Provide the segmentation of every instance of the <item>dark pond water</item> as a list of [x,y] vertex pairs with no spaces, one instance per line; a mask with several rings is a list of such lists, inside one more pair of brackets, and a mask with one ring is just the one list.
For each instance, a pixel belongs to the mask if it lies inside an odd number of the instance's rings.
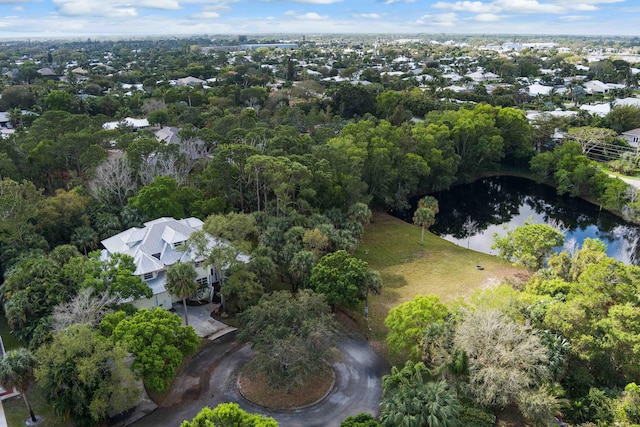
[[[436,218],[436,223],[429,229],[434,233],[454,243],[480,252],[496,254],[491,248],[494,232],[503,235],[526,222],[533,223],[545,223],[559,226],[565,234],[565,248],[576,244],[578,248],[585,238],[598,238],[607,244],[609,256],[628,263],[640,264],[640,257],[638,241],[640,237],[640,227],[625,221],[581,199],[558,196],[555,189],[523,178],[502,176],[481,179],[473,183],[454,187],[450,190],[431,194],[439,200],[440,211]],[[412,201],[413,210],[393,214],[410,222],[419,197]]]

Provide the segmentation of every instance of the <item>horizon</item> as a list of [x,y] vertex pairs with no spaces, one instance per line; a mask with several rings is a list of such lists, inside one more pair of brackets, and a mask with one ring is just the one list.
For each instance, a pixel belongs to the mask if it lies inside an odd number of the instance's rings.
[[0,18],[0,39],[5,40],[96,38],[130,38],[185,37],[209,34],[243,35],[252,36],[272,34],[289,35],[300,34],[334,35],[395,34],[449,34],[453,36],[491,35],[496,36],[520,35],[533,37],[540,36],[632,37],[640,35],[640,6],[631,0],[499,0],[480,1],[452,0],[191,0],[0,0],[0,5],[4,18]]

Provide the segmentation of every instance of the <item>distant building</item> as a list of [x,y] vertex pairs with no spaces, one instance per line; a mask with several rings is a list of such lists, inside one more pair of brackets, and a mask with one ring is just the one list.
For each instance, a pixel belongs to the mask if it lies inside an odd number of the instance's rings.
[[134,131],[147,129],[151,126],[146,118],[140,119],[133,118],[127,117],[121,121],[109,122],[103,124],[102,128],[106,130],[114,130],[121,126],[127,126],[133,128]]
[[240,44],[240,50],[252,50],[257,49],[262,47],[269,48],[292,49],[298,48],[298,43],[259,43],[255,44]]

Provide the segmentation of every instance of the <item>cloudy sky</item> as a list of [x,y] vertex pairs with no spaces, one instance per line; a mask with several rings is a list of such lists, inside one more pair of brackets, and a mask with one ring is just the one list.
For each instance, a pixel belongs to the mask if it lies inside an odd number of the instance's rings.
[[0,0],[0,34],[1,38],[131,35],[230,34],[295,33],[300,34],[333,33],[476,33],[616,35],[640,35],[640,0],[348,0]]

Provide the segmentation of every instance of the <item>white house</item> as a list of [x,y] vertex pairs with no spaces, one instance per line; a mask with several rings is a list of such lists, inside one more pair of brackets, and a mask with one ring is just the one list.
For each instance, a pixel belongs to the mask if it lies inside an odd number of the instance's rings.
[[545,86],[538,83],[534,83],[529,86],[528,87],[529,95],[532,96],[545,95],[549,95],[554,88],[551,86]]
[[[130,255],[134,260],[136,267],[135,275],[141,277],[151,289],[154,295],[150,298],[133,301],[134,306],[141,308],[149,308],[162,307],[169,310],[176,299],[166,291],[166,270],[171,266],[179,262],[192,263],[197,273],[197,282],[209,288],[209,295],[213,297],[214,289],[219,291],[219,279],[214,268],[204,264],[204,258],[197,256],[189,251],[182,251],[178,249],[190,236],[193,232],[202,230],[203,222],[195,217],[178,220],[171,218],[164,217],[144,223],[144,228],[131,228],[102,241],[104,248],[101,254],[102,258],[108,258],[110,254],[119,253]],[[210,249],[218,245],[226,245],[226,243],[209,236],[208,246]],[[237,258],[244,262],[248,262],[249,258],[243,254]]]
[[636,128],[622,133],[621,135],[625,138],[626,142],[631,146],[637,149],[640,144],[640,128]]
[[472,73],[466,74],[465,76],[470,78],[476,82],[484,82],[489,81],[496,80],[500,78],[501,77],[496,74],[491,72],[486,72],[483,70],[479,70]]
[[592,80],[583,83],[583,86],[589,94],[600,93],[608,93],[609,89],[610,89],[609,85],[598,80]]
[[107,122],[102,125],[102,128],[106,130],[114,130],[121,126],[128,126],[136,130],[147,129],[151,126],[146,118],[140,119],[127,117],[121,121]]

